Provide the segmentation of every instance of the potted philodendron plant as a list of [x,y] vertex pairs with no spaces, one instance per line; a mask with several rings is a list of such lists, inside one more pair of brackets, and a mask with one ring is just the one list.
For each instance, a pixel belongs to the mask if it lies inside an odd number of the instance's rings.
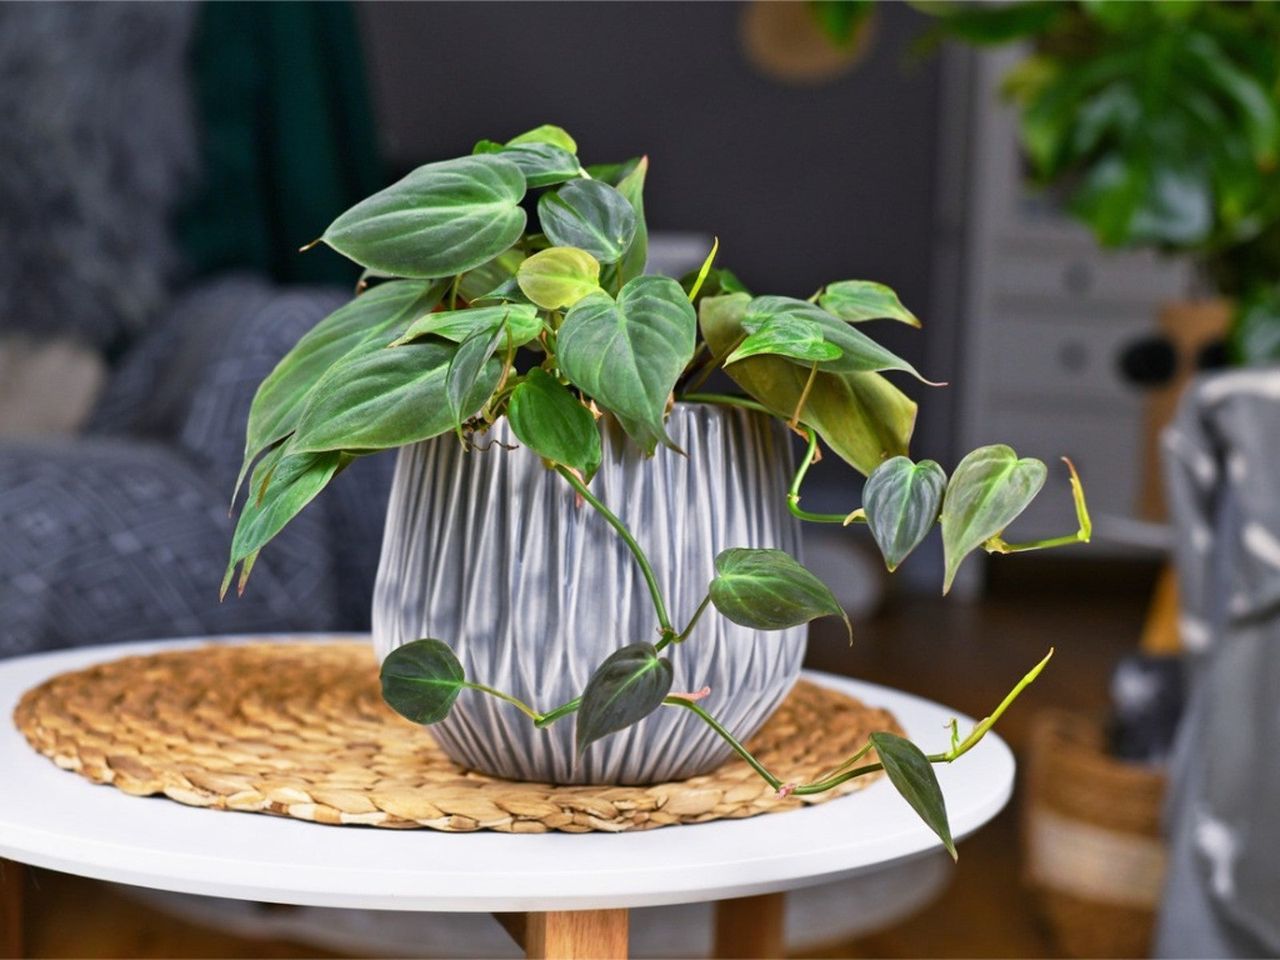
[[[842,767],[812,784],[783,784],[743,748],[798,677],[808,620],[844,615],[829,588],[797,561],[800,521],[867,526],[892,570],[941,522],[948,586],[966,555],[979,548],[1004,553],[1088,539],[1089,523],[1077,482],[1080,531],[1051,541],[1011,545],[1001,533],[1041,489],[1047,467],[1002,445],[975,449],[948,476],[939,464],[906,457],[917,405],[883,375],[917,371],[858,329],[868,319],[919,323],[888,288],[868,281],[834,282],[806,299],[752,295],[710,255],[685,281],[644,274],[647,240],[642,198],[648,160],[583,168],[569,134],[547,125],[503,143],[481,141],[470,156],[426,165],[339,216],[319,239],[365,268],[362,292],[304,336],[259,388],[250,413],[241,479],[250,478],[222,591],[238,576],[241,591],[261,548],[357,456],[400,447],[374,601],[374,633],[385,700],[404,717],[433,727],[444,750],[465,766],[507,777],[562,782],[648,783],[706,772],[736,751],[778,790],[815,794],[880,767],[949,846],[951,840],[931,763],[952,761],[976,743],[1043,661],[974,732],[932,757],[890,732],[879,733]],[[860,506],[838,515],[814,514],[801,507],[801,483],[823,447],[869,476]],[[745,391],[741,396],[698,392],[714,370],[722,369]],[[805,439],[797,466],[788,429]]]

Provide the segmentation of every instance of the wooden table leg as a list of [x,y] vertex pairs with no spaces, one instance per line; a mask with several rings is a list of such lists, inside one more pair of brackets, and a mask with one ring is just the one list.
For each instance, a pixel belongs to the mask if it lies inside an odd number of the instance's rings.
[[781,958],[785,956],[785,893],[777,893],[758,896],[718,901],[715,907],[715,930],[713,956],[719,960],[743,960],[747,958]]
[[494,915],[531,960],[625,960],[628,954],[628,911],[623,909],[576,911],[536,912]]
[[0,958],[9,959],[24,957],[24,931],[23,927],[26,869],[21,863],[0,859]]

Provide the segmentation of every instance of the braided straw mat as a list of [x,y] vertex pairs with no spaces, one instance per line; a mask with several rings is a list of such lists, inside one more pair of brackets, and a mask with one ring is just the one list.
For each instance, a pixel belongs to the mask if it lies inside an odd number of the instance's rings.
[[[181,803],[218,809],[274,814],[323,823],[458,831],[493,830],[517,833],[627,831],[784,811],[857,790],[873,778],[863,777],[816,797],[778,797],[745,763],[735,758],[711,773],[684,781],[645,786],[561,786],[501,780],[464,769],[445,756],[427,730],[398,716],[382,703],[375,659],[368,643],[264,643],[216,645],[128,658],[57,676],[24,694],[15,711],[15,722],[34,748],[62,767],[134,795],[162,794]],[[783,782],[803,782],[829,770],[865,744],[873,730],[899,730],[891,714],[803,680],[749,746]]]

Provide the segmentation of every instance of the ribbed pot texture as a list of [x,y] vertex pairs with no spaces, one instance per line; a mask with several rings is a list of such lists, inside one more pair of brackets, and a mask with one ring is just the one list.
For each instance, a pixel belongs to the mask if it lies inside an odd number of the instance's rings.
[[[443,640],[457,653],[469,679],[510,693],[544,711],[579,696],[600,661],[627,643],[658,639],[657,619],[636,561],[611,527],[535,454],[518,444],[504,418],[467,453],[454,436],[444,436],[401,450],[394,479],[373,605],[373,637],[380,659],[399,645],[427,636]],[[664,448],[647,461],[611,418],[603,419],[604,463],[590,484],[592,492],[626,523],[649,557],[677,630],[685,625],[706,593],[716,554],[729,547],[775,547],[799,556],[800,528],[786,508],[786,491],[793,468],[790,444],[780,424],[744,409],[678,403],[668,421],[668,432],[688,457]],[[642,722],[595,743],[575,757],[573,715],[541,730],[516,709],[480,692],[463,690],[447,719],[431,729],[448,755],[466,767],[510,779],[565,783],[641,784],[690,777],[717,767],[731,752],[719,737],[688,711],[663,706]],[[807,629],[763,632],[736,625],[710,608],[686,643],[669,647],[678,692],[712,688],[703,704],[741,739],[755,733],[789,691],[800,671]]]

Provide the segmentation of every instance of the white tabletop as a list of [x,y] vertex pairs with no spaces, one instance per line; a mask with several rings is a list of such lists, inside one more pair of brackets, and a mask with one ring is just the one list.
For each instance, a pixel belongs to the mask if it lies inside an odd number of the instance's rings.
[[[763,894],[854,876],[938,849],[938,841],[884,779],[853,795],[792,812],[631,833],[513,835],[489,832],[463,834],[327,826],[275,817],[193,808],[162,797],[137,798],[62,770],[32,750],[10,721],[0,723],[0,857],[84,876],[173,891],[301,905],[423,911],[528,911],[651,906]],[[1010,798],[1015,762],[1005,742],[992,734],[954,765],[936,767],[957,841],[991,819]],[[126,655],[197,645],[205,641],[186,640],[101,646],[0,661],[0,711],[9,718],[22,692],[55,674]],[[808,678],[892,711],[910,736],[928,752],[945,748],[949,735],[943,725],[957,714],[940,705],[886,687],[810,672]],[[960,715],[961,731],[972,721]]]

